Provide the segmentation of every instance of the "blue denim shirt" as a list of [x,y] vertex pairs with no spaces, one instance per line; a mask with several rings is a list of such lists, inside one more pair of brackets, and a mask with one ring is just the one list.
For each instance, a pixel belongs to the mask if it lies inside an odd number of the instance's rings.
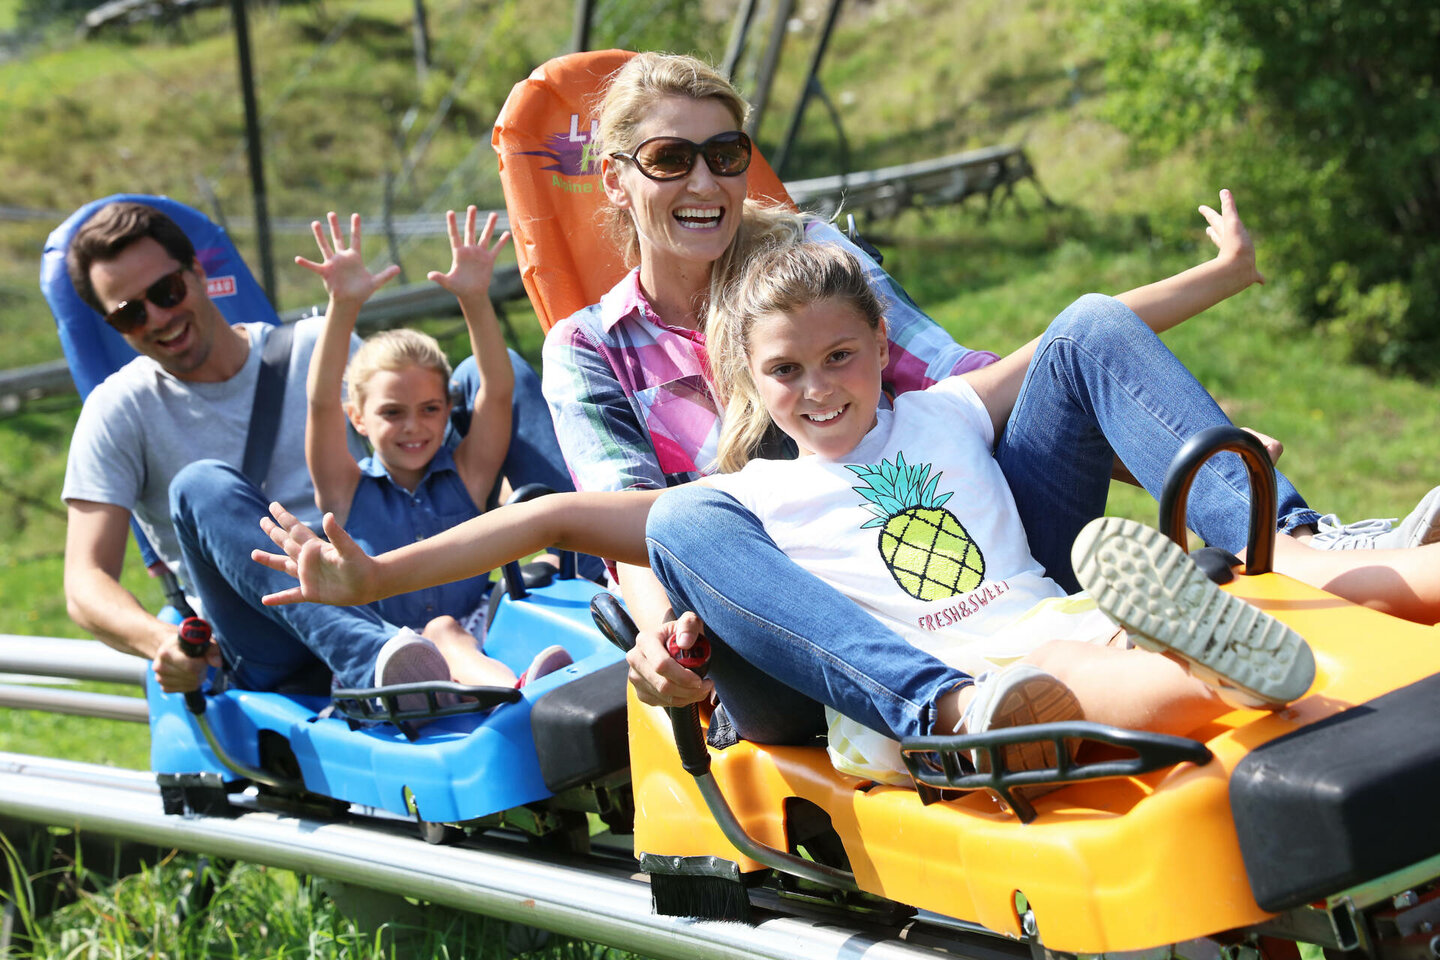
[[[361,477],[352,501],[345,530],[372,556],[432,536],[480,514],[459,476],[452,454],[457,441],[452,437],[438,450],[413,494],[394,482],[379,459],[371,455],[360,462]],[[431,618],[447,614],[462,620],[485,600],[491,587],[488,574],[388,598],[372,605],[387,621],[420,631]]]

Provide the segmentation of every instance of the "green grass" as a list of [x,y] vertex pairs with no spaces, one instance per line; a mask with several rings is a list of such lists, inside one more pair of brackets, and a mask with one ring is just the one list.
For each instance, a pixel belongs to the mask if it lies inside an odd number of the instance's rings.
[[[248,960],[328,957],[363,960],[411,957],[457,958],[514,956],[521,951],[537,960],[624,960],[628,954],[515,925],[256,865],[210,861],[186,855],[171,855],[115,882],[102,868],[81,858],[71,865],[38,868],[65,861],[71,848],[67,832],[26,830],[0,846],[0,876],[29,878],[18,884],[16,933],[24,937],[7,956],[26,958],[76,957],[137,958],[244,958]],[[198,894],[209,882],[213,894],[202,910]],[[51,913],[51,905],[73,901]],[[50,859],[50,850],[60,850],[60,858]],[[71,893],[56,895],[56,885]]]

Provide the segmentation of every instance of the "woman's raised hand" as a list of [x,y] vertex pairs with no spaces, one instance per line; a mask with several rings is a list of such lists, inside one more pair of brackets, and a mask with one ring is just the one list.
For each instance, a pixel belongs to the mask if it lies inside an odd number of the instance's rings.
[[499,253],[510,237],[509,231],[505,232],[491,245],[491,238],[497,219],[495,211],[490,213],[478,238],[475,233],[477,209],[473,204],[466,209],[464,232],[462,237],[454,210],[447,211],[446,220],[452,251],[452,266],[447,274],[432,270],[426,277],[462,300],[471,297],[488,296],[488,290]]
[[374,562],[344,530],[330,512],[323,517],[323,528],[329,542],[319,537],[307,526],[278,503],[270,503],[271,517],[261,518],[260,525],[269,538],[284,552],[277,554],[258,549],[252,551],[251,560],[299,580],[297,586],[264,596],[261,601],[266,605],[283,605],[309,601],[337,605],[358,605],[376,599],[371,586]]
[[331,210],[326,217],[330,233],[327,240],[324,227],[320,221],[313,221],[311,228],[323,260],[319,263],[297,256],[294,262],[320,276],[332,301],[349,303],[357,305],[365,302],[377,290],[400,272],[399,266],[393,264],[374,275],[366,268],[362,253],[361,219],[358,213],[351,214],[349,242],[344,239],[337,214]]
[[1217,258],[1231,263],[1233,268],[1244,276],[1245,284],[1266,282],[1264,276],[1258,271],[1254,243],[1239,215],[1231,191],[1223,188],[1220,192],[1220,212],[1207,205],[1201,205],[1198,209],[1207,222],[1206,234],[1218,248]]

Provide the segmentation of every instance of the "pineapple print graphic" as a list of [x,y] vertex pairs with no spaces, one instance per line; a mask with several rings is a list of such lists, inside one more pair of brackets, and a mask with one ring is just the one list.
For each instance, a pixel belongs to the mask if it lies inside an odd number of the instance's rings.
[[934,496],[940,473],[930,478],[931,464],[907,465],[901,452],[894,463],[884,459],[878,466],[846,465],[866,486],[853,487],[876,517],[861,527],[882,527],[877,546],[894,580],[910,595],[927,602],[973,591],[984,580],[985,562],[980,550],[954,515],[941,508],[952,495]]

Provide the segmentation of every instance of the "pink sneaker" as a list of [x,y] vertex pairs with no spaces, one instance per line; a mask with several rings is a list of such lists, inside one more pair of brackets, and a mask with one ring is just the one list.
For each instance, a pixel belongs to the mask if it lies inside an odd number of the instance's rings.
[[[410,683],[451,681],[450,670],[442,654],[432,642],[408,628],[403,628],[383,645],[377,657],[374,676],[377,688]],[[396,708],[403,711],[422,710],[427,706],[426,694],[407,694],[396,699]],[[450,703],[454,702],[453,695],[444,694],[440,697],[449,697]],[[441,698],[440,706],[449,705]]]
[[573,663],[573,659],[564,648],[558,645],[551,645],[535,656],[530,665],[517,681],[515,688],[519,689],[538,679],[563,668]]

